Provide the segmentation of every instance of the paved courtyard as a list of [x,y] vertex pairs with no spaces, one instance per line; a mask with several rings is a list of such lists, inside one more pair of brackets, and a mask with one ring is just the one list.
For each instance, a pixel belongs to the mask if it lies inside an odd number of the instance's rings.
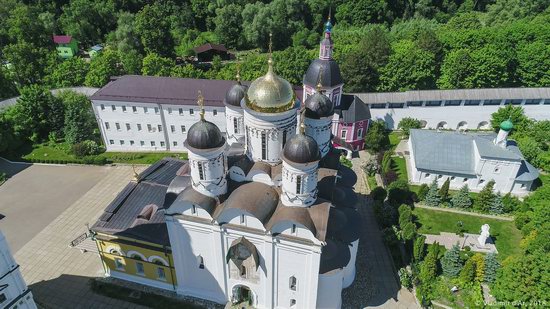
[[88,191],[99,181],[108,174],[112,167],[96,166],[60,166],[46,165],[14,164],[0,159],[0,172],[4,172],[12,177],[0,187],[0,214],[5,217],[0,221],[0,228],[5,235],[11,248],[12,252],[16,252],[41,231],[79,198]]
[[[101,277],[103,273],[102,265],[97,255],[89,253],[84,254],[79,251],[68,246],[69,242],[82,233],[86,231],[85,224],[94,222],[106,206],[127,183],[133,176],[132,168],[128,166],[118,166],[116,167],[108,167],[107,174],[88,191],[80,197],[15,254],[15,258],[20,265],[23,276],[33,293],[37,302],[47,308],[141,308],[138,306],[92,293],[88,285],[90,277]],[[50,190],[57,190],[53,186]]]

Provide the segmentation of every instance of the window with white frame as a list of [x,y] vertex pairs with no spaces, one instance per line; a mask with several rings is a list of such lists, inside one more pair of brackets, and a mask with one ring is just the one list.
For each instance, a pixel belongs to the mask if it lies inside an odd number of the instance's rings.
[[120,140],[119,143],[120,141],[120,145],[124,145],[125,141],[124,143],[124,140]]
[[237,118],[233,118],[234,131],[235,133],[239,133],[238,126],[238,120]]
[[213,111],[213,116],[216,116],[217,115],[217,111],[215,108]]
[[126,112],[126,107],[124,104],[122,107],[122,111],[125,112]]
[[168,110],[168,114],[172,114],[172,108],[169,107]]
[[119,128],[121,128],[119,123],[117,123],[119,122],[115,123],[116,129],[119,130],[121,129]]
[[200,180],[204,180],[204,169],[203,164],[202,162],[198,162],[197,164],[199,173],[199,178]]
[[363,128],[359,128],[357,132],[357,137],[358,139],[362,138],[363,134]]
[[132,140],[129,141],[131,146],[135,145],[134,144],[134,141]]
[[347,134],[347,130],[342,130],[341,133],[340,138],[342,139],[346,139]]
[[154,107],[155,114],[158,114],[159,112],[159,108],[158,107]]
[[266,134],[267,133],[263,132],[261,134],[261,143],[262,159],[265,160],[267,159],[267,139]]
[[202,269],[204,269],[205,268],[204,261],[203,257],[200,254],[197,258],[199,268]]
[[156,143],[155,145],[155,141],[151,141],[150,144],[152,147],[155,147]]
[[116,257],[114,258],[115,268],[118,270],[124,270],[124,268],[125,268],[121,258]]
[[101,104],[100,106],[101,110],[104,110],[105,108],[104,104]]
[[144,146],[145,144],[145,142],[144,141],[140,141],[140,146]]
[[140,275],[144,275],[144,266],[142,262],[135,262],[136,270],[136,274]]
[[165,271],[163,267],[157,267],[157,278],[160,280],[166,280],[166,276]]
[[186,129],[185,125],[182,125],[181,128],[182,133],[186,133]]
[[177,141],[173,141],[173,146],[176,147],[178,146],[178,142]]
[[148,108],[147,107],[143,107],[144,113],[148,113]]
[[296,291],[297,289],[297,280],[295,276],[291,276],[289,279],[289,286],[290,290]]
[[140,130],[141,132],[142,128],[141,124],[137,124],[137,128],[139,132]]
[[137,107],[136,106],[132,106],[132,111],[135,113],[137,113]]
[[130,131],[131,130],[131,126],[130,123],[126,123],[126,127],[127,131]]
[[158,132],[162,132],[162,125],[157,125],[158,131]]
[[194,115],[194,110],[193,109],[189,109],[189,113],[190,115]]
[[160,145],[161,147],[165,147],[165,142],[164,141],[160,141]]
[[297,175],[296,178],[296,194],[301,194],[302,192],[302,177],[301,175]]
[[109,140],[110,145],[114,145],[114,140],[110,139],[112,140]]
[[112,111],[116,111],[116,106],[115,105],[111,105]]
[[183,115],[184,111],[183,113],[183,108],[179,108],[179,115]]
[[107,122],[105,122],[105,126],[107,130],[110,130],[110,124]]
[[170,127],[172,133],[175,133],[175,127],[176,126],[172,125]]
[[147,124],[148,131],[151,132],[152,132],[152,125],[151,124]]

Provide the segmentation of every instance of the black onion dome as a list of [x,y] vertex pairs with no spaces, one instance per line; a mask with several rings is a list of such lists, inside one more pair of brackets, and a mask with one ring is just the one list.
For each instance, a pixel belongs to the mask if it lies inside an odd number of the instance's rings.
[[205,120],[200,120],[200,121],[192,125],[188,131],[187,136],[186,144],[191,147],[197,149],[209,149],[221,147],[225,142],[225,140],[221,132],[217,126],[213,123]]
[[317,92],[305,99],[305,115],[307,118],[316,119],[332,116],[334,113],[334,106],[331,100],[326,96],[321,93]]
[[331,59],[329,60],[315,59],[310,65],[304,77],[303,83],[312,87],[314,87],[319,83],[318,79],[322,69],[321,80],[321,85],[324,87],[331,87],[343,84],[344,83],[340,72],[339,66],[337,62]]
[[341,242],[329,239],[326,243],[322,248],[319,273],[322,274],[329,272],[336,269],[344,268],[349,262],[351,258],[351,254],[348,245]]
[[304,134],[297,134],[290,139],[284,146],[283,154],[284,158],[292,162],[299,163],[307,163],[316,161],[320,160],[320,151],[316,141],[312,138]]
[[248,88],[247,86],[243,85],[239,82],[231,87],[226,93],[224,100],[224,104],[229,105],[236,106],[240,107],[241,100],[243,99],[245,95]]

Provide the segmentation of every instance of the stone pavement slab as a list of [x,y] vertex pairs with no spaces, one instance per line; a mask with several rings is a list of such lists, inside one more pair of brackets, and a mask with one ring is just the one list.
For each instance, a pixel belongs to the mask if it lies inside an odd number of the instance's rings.
[[15,254],[15,258],[20,265],[23,276],[33,293],[37,302],[47,308],[145,308],[137,305],[113,299],[93,293],[89,287],[89,279],[93,277],[103,277],[103,269],[99,257],[95,254],[81,252],[68,246],[71,241],[86,230],[85,224],[95,222],[104,209],[133,176],[132,168],[128,166],[110,167],[109,173],[79,199],[68,208]]

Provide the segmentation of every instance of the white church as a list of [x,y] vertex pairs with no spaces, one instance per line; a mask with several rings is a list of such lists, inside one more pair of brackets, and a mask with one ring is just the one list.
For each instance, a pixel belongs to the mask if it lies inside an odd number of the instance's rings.
[[[225,304],[229,301],[259,308],[341,308],[341,290],[351,285],[355,276],[355,264],[360,232],[360,216],[355,207],[356,197],[352,187],[357,179],[352,170],[339,164],[340,153],[331,144],[331,128],[334,112],[334,102],[318,91],[308,97],[301,107],[289,82],[276,75],[270,56],[268,73],[254,81],[247,87],[238,83],[228,91],[226,98],[227,132],[225,136],[214,123],[205,118],[202,106],[200,120],[189,128],[185,143],[189,156],[189,163],[182,168],[168,187],[165,202],[165,219],[168,231],[177,281],[176,293]],[[204,105],[200,94],[199,105]]]
[[513,129],[513,123],[509,120],[501,122],[498,134],[490,133],[467,133],[459,131],[455,132],[435,130],[415,129],[411,130],[408,143],[410,158],[411,173],[409,177],[410,183],[429,184],[436,180],[440,186],[449,178],[450,188],[457,190],[466,185],[473,191],[481,191],[491,179],[495,182],[494,191],[504,194],[527,195],[531,189],[533,183],[539,176],[539,171],[525,160],[519,148],[514,141],[508,139],[509,132]]

